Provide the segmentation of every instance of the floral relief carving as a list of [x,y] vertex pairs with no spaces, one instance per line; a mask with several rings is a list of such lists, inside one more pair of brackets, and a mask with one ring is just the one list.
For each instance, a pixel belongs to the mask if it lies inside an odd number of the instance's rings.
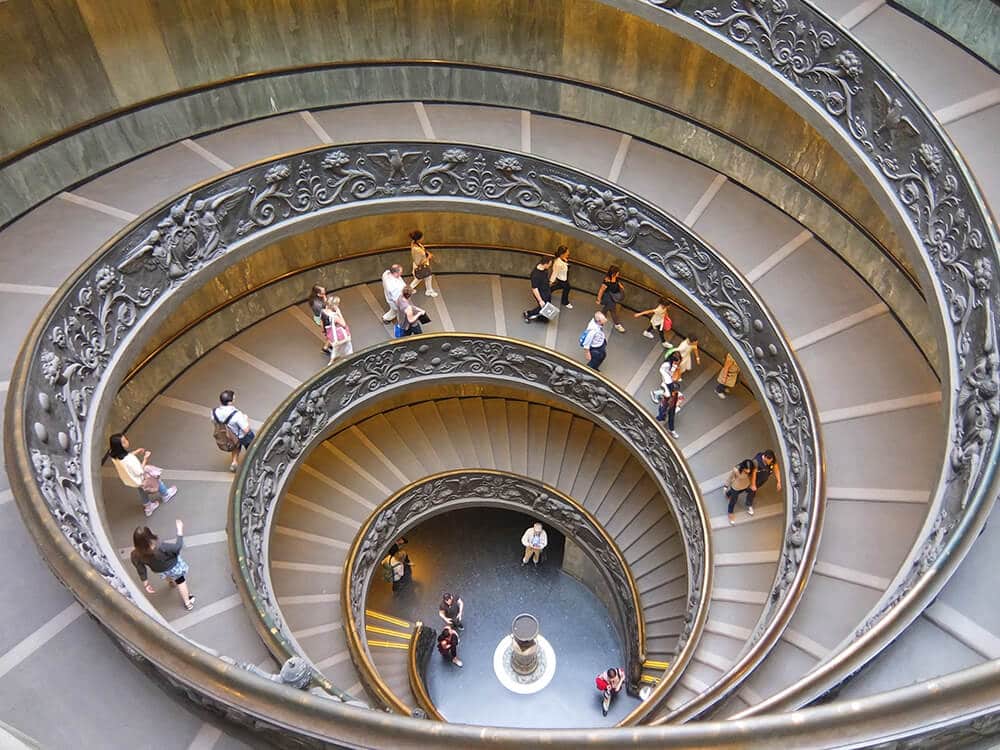
[[717,0],[647,0],[652,5],[683,16],[715,32],[727,42],[770,66],[776,73],[818,102],[894,193],[921,243],[934,281],[945,301],[944,315],[954,341],[947,348],[953,369],[953,412],[950,438],[952,447],[938,516],[928,536],[918,543],[912,567],[892,595],[856,633],[859,638],[898,605],[944,553],[960,541],[951,537],[967,512],[977,513],[969,499],[987,502],[980,490],[990,479],[997,451],[998,391],[996,320],[998,293],[996,277],[997,237],[988,215],[961,162],[934,121],[900,82],[835,24],[806,3],[795,0],[727,0],[724,11]]

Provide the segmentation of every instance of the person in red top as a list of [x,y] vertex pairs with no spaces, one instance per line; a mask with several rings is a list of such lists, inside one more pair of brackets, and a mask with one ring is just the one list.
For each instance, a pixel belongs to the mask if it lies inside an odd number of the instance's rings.
[[613,697],[619,693],[624,685],[624,670],[620,667],[611,667],[604,672],[598,675],[595,679],[596,687],[603,693],[602,708],[603,715],[607,717]]

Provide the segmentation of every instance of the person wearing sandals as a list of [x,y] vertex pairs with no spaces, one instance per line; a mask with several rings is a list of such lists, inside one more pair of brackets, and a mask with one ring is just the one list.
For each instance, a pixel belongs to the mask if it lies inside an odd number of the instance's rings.
[[413,279],[410,284],[411,289],[416,290],[421,281],[425,281],[425,296],[430,297],[437,297],[438,293],[433,288],[433,278],[431,268],[432,255],[421,242],[423,235],[421,231],[416,230],[409,235],[411,242],[410,246],[411,254]]
[[156,591],[148,580],[148,570],[159,573],[162,579],[167,580],[172,587],[176,587],[186,610],[192,610],[197,599],[189,591],[186,579],[189,567],[180,555],[183,544],[183,521],[176,519],[176,539],[172,542],[161,542],[155,533],[147,527],[138,527],[134,530],[133,539],[134,546],[130,558],[141,580],[146,593],[153,595]]
[[167,487],[161,477],[161,470],[148,463],[151,452],[140,448],[130,450],[130,443],[123,433],[115,433],[109,439],[109,453],[113,464],[123,484],[136,489],[142,503],[146,517],[151,516],[161,503],[169,502],[177,493],[177,486]]
[[601,308],[602,312],[613,320],[615,330],[622,333],[626,330],[620,322],[618,315],[618,307],[624,300],[625,296],[624,285],[620,278],[620,268],[616,265],[610,266],[597,295],[597,303]]
[[571,291],[571,287],[568,281],[568,268],[569,250],[565,245],[561,245],[556,250],[554,257],[550,275],[550,294],[554,294],[557,290],[561,290],[561,307],[569,309],[574,308],[568,299]]
[[337,296],[327,297],[322,314],[322,321],[329,348],[324,350],[330,353],[329,363],[331,364],[338,358],[348,356],[353,353],[353,348],[350,330],[340,308],[340,298]]

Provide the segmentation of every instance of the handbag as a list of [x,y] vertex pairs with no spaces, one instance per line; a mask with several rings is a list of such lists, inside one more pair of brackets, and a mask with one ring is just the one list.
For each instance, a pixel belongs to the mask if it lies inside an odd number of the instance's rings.
[[430,324],[431,320],[430,316],[426,312],[422,312],[418,318],[418,323],[422,325]]
[[153,465],[147,464],[144,468],[142,481],[140,486],[143,491],[149,493],[153,493],[158,492],[160,479],[163,470]]
[[349,328],[346,326],[337,324],[333,327],[333,341],[336,343],[343,343],[350,340],[351,336]]
[[560,309],[550,302],[546,302],[539,311],[539,314],[549,320],[552,320],[558,316]]
[[423,280],[432,275],[431,267],[429,262],[425,261],[416,266],[414,270],[414,277],[419,280]]

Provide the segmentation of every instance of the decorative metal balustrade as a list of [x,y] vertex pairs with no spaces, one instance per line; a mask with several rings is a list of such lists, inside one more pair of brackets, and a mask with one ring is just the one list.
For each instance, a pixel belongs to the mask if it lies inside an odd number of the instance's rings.
[[[360,634],[365,632],[365,606],[372,581],[393,542],[430,518],[459,508],[485,506],[506,508],[524,513],[538,519],[573,541],[590,557],[610,591],[628,672],[628,689],[631,694],[638,695],[640,673],[645,657],[645,626],[640,595],[627,562],[618,547],[596,518],[579,503],[562,493],[535,480],[513,474],[490,470],[458,470],[426,477],[402,489],[377,508],[358,532],[346,559],[341,599],[345,624],[343,629],[353,659],[363,678],[378,695],[391,692],[379,676]],[[685,629],[679,639],[679,645],[690,639],[690,628],[697,618],[697,610],[685,613]],[[701,564],[710,563],[700,552]],[[391,698],[384,703],[394,705],[399,702]]]
[[122,232],[60,289],[37,322],[11,385],[12,459],[25,470],[14,491],[36,516],[43,508],[62,536],[108,584],[144,606],[145,599],[128,577],[96,519],[97,455],[83,446],[103,444],[103,415],[124,371],[149,334],[143,327],[177,307],[197,284],[267,241],[310,224],[361,211],[403,209],[409,200],[425,207],[439,202],[549,223],[580,234],[638,264],[701,313],[703,321],[728,342],[775,428],[775,447],[787,471],[785,529],[775,579],[746,651],[723,678],[731,691],[763,659],[780,636],[803,591],[815,556],[822,515],[822,479],[816,415],[806,384],[785,338],[749,284],[724,260],[690,230],[655,207],[595,177],[527,155],[459,144],[400,142],[313,149],[254,166],[205,183],[170,204],[153,211]]
[[[261,429],[242,462],[232,493],[229,542],[237,586],[246,603],[261,619],[258,629],[279,661],[304,654],[284,620],[270,578],[268,549],[272,520],[276,517],[283,490],[313,448],[334,432],[351,424],[353,413],[399,394],[457,382],[512,387],[559,401],[607,430],[626,446],[648,472],[669,504],[684,543],[687,570],[686,611],[674,661],[648,700],[625,720],[634,722],[666,696],[691,659],[706,619],[712,579],[712,562],[708,520],[695,483],[681,457],[649,413],[599,373],[542,347],[499,337],[482,335],[428,334],[375,344],[357,355],[319,373],[293,391]],[[357,633],[362,629],[367,585],[390,544],[409,527],[469,498],[533,513],[580,542],[604,572],[618,608],[632,682],[637,683],[643,657],[644,631],[637,590],[622,556],[602,528],[576,502],[531,480],[488,471],[460,471],[430,478],[397,494],[374,512],[359,533],[346,561],[342,600],[348,644],[356,664],[383,704],[399,706],[373,669]]]
[[[893,206],[918,251],[914,260],[924,274],[925,294],[940,317],[941,352],[947,352],[947,365],[941,368],[950,447],[926,523],[903,569],[867,619],[832,657],[802,681],[741,714],[747,715],[794,708],[839,687],[890,642],[932,601],[972,546],[1000,490],[997,468],[1000,413],[1000,366],[996,314],[1000,307],[997,228],[970,174],[945,132],[915,94],[880,60],[821,11],[802,0],[629,0],[614,4],[633,10],[686,36],[696,36],[712,50],[744,68],[756,71],[760,80],[809,117],[833,143],[863,165],[862,174]],[[683,715],[689,718],[698,708],[692,705]]]

